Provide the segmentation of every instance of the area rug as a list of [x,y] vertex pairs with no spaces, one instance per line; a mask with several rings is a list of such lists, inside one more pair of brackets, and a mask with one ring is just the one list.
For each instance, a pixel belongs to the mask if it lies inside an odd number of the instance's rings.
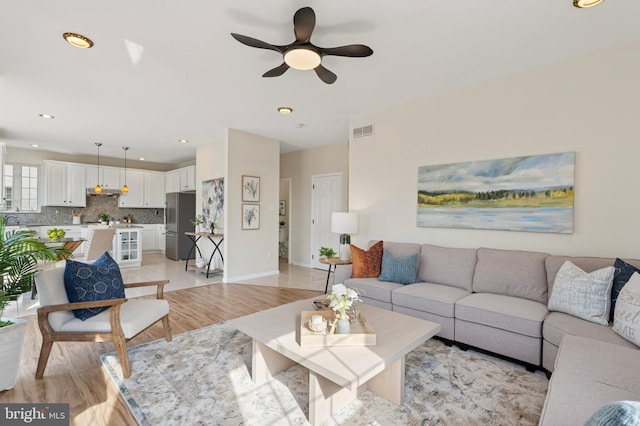
[[[121,369],[115,352],[102,355],[101,359],[140,425],[307,425],[308,399],[308,371],[301,367],[293,367],[260,384],[254,384],[251,379],[251,339],[225,322],[175,336],[172,342],[160,340],[129,348],[132,376],[126,380],[122,378]],[[470,350],[465,352],[454,346],[449,348],[437,340],[430,340],[406,356],[406,383],[404,405],[397,406],[368,391],[323,423],[330,425],[533,425],[538,422],[549,381],[542,372],[529,373],[521,366]]]

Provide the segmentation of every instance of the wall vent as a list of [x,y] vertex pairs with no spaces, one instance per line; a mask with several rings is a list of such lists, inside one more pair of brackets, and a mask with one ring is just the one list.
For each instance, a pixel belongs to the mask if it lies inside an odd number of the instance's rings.
[[371,125],[367,125],[362,127],[356,128],[353,129],[353,139],[356,139],[371,136],[374,134],[374,127],[372,123]]

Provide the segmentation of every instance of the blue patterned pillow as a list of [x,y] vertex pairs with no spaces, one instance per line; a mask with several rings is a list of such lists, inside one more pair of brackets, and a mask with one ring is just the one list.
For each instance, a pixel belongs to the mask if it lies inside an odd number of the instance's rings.
[[567,259],[562,265],[555,278],[548,304],[548,310],[553,311],[563,312],[597,324],[607,325],[609,321],[611,289],[615,267],[611,266],[587,273]]
[[417,279],[418,265],[418,253],[398,258],[394,257],[386,248],[383,253],[381,272],[380,276],[378,278],[379,281],[386,281],[404,284],[408,284],[415,283]]
[[[125,298],[125,293],[123,280],[118,265],[106,251],[102,256],[97,259],[91,264],[71,260],[67,258],[64,276],[65,289],[70,302],[79,302],[114,299]],[[107,307],[99,307],[101,308],[83,309],[74,310],[75,316],[83,321],[109,308]]]
[[607,426],[611,425],[620,426],[636,426],[640,424],[640,402],[636,401],[617,401],[603,406],[590,417],[585,424],[585,426]]
[[611,301],[610,320],[613,320],[614,313],[616,301],[618,297],[620,292],[625,285],[630,279],[634,272],[639,272],[640,274],[640,269],[637,268],[629,264],[618,258],[617,258],[614,265],[615,271],[613,280],[613,284],[611,292]]

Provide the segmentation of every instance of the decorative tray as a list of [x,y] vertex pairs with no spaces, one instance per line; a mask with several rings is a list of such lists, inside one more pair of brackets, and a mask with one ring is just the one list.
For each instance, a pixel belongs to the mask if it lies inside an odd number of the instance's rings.
[[[350,327],[351,332],[348,334],[331,334],[332,329],[331,325],[334,320],[334,313],[330,310],[320,310],[316,311],[302,311],[300,325],[300,346],[363,346],[376,345],[376,335],[374,330],[369,323],[364,313],[357,311],[355,320],[351,322]],[[320,315],[326,320],[326,329],[322,332],[314,332],[309,327],[309,321],[313,315]]]

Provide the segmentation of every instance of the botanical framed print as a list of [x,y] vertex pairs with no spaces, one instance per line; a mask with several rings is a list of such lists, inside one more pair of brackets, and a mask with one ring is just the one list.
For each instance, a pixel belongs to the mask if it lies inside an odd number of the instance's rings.
[[260,202],[260,177],[242,175],[242,202]]
[[279,203],[279,215],[282,216],[286,216],[286,200],[280,200]]
[[255,230],[259,229],[260,225],[260,206],[257,204],[242,204],[242,230]]

